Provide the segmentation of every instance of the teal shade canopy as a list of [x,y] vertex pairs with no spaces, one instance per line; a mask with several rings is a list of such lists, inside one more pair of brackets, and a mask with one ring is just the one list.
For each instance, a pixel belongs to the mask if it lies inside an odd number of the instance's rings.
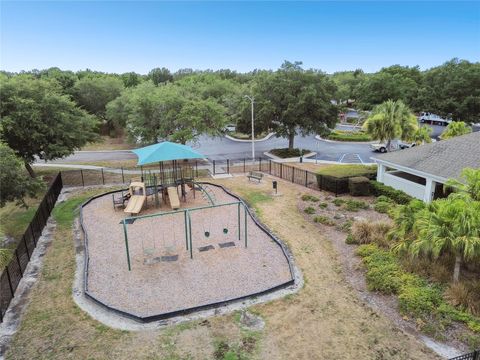
[[144,165],[158,162],[178,160],[189,159],[201,159],[205,158],[203,155],[197,152],[190,147],[185,145],[165,141],[163,142],[132,150],[138,157],[138,161],[137,165]]

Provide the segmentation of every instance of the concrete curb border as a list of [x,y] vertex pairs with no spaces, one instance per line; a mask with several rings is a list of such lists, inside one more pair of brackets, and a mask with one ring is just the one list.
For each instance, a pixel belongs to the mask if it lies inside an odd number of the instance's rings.
[[[251,143],[252,141],[253,140],[249,140],[239,139],[235,138],[227,134],[225,134],[225,138],[237,142],[242,142]],[[269,139],[276,134],[272,132],[268,134],[263,138],[254,140],[255,143],[265,141]]]

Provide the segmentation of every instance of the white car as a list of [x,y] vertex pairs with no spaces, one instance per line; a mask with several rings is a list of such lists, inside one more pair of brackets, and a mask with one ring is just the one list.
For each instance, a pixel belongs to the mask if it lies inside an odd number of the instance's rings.
[[[390,150],[392,151],[409,148],[416,146],[416,143],[407,143],[397,140],[392,140],[390,147],[391,148]],[[377,151],[381,153],[384,153],[388,151],[386,143],[372,143],[374,144],[370,144],[370,148],[374,151]]]
[[236,126],[232,124],[229,124],[225,126],[225,131],[231,132],[235,132],[236,130]]

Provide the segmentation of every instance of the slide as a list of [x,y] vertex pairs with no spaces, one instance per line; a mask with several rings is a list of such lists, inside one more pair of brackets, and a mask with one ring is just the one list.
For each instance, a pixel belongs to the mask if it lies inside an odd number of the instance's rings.
[[128,202],[128,203],[124,211],[126,213],[135,214],[139,214],[141,211],[143,207],[144,203],[146,199],[146,196],[138,195],[133,195]]
[[180,207],[180,202],[178,196],[177,189],[174,187],[168,187],[167,190],[171,208],[174,210],[179,209]]

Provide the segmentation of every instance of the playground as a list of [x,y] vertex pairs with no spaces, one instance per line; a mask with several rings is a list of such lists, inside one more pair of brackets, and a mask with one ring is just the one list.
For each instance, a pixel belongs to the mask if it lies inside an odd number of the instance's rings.
[[[110,308],[142,321],[156,320],[215,306],[257,295],[290,285],[293,281],[291,266],[280,242],[253,218],[243,201],[220,186],[206,183],[184,182],[166,187],[156,184],[157,191],[150,191],[152,180],[132,182],[128,191],[103,194],[87,202],[82,208],[82,219],[87,248],[87,261],[85,290],[87,295]],[[123,206],[118,206],[120,200],[128,195],[129,199]]]

